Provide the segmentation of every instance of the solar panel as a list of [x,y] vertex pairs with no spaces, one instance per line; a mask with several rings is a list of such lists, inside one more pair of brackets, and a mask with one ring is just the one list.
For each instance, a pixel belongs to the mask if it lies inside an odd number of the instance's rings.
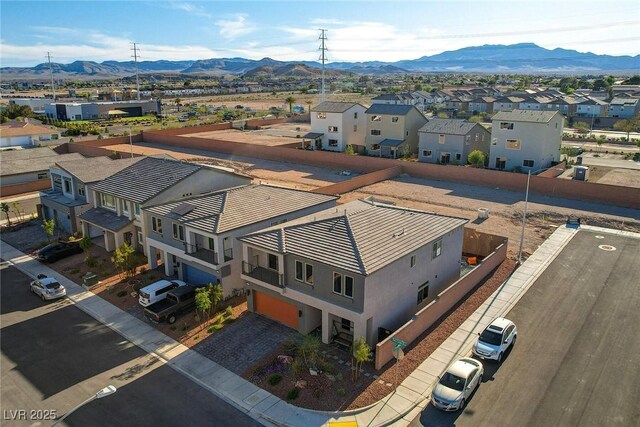
[[180,216],[183,216],[187,214],[196,208],[196,206],[191,204],[186,203],[182,203],[176,207],[171,210],[170,213]]

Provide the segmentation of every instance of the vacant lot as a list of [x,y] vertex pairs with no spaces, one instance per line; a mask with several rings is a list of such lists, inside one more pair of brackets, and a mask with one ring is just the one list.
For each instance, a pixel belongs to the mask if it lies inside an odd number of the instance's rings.
[[284,123],[267,126],[259,130],[250,130],[242,131],[234,129],[193,133],[187,133],[181,136],[188,137],[207,138],[269,146],[273,146],[300,143],[303,135],[309,131],[310,126],[307,124]]

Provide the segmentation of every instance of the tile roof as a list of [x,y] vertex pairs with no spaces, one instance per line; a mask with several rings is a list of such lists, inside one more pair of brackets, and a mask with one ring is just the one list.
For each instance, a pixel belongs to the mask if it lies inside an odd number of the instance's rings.
[[370,274],[414,251],[436,240],[445,234],[467,223],[467,219],[448,217],[426,212],[363,201],[354,201],[341,206],[241,237],[241,241],[272,251],[300,256],[333,266],[364,275]]
[[524,110],[515,109],[511,111],[501,111],[497,113],[492,117],[492,121],[504,120],[520,122],[545,123],[549,122],[556,114],[562,114],[556,111],[546,111]]
[[114,212],[104,208],[93,208],[79,215],[79,218],[94,225],[113,231],[118,231],[133,222],[128,217],[119,216]]
[[100,181],[141,160],[142,157],[129,158],[114,160],[105,156],[93,157],[76,160],[57,161],[56,165],[84,183],[90,183]]
[[48,127],[43,125],[39,125],[27,122],[22,122],[13,121],[0,125],[0,137],[11,137],[22,136],[41,135],[60,134],[60,131],[53,127]]
[[447,119],[436,118],[429,120],[424,126],[419,129],[419,132],[428,133],[433,133],[453,135],[466,135],[479,123],[474,123],[461,119]]
[[26,159],[33,159],[41,157],[48,157],[59,156],[59,154],[50,147],[38,147],[36,148],[26,148],[18,150],[8,151],[3,151],[1,154],[3,161],[19,160]]
[[200,165],[167,159],[160,159],[152,157],[144,157],[143,159],[127,167],[94,185],[94,190],[130,200],[136,203],[143,203],[190,175],[204,168]]
[[412,105],[394,104],[374,104],[365,111],[366,114],[374,114],[397,115],[405,115],[409,113],[409,111],[416,107]]
[[[172,218],[191,227],[215,234],[222,233],[317,205],[335,200],[337,197],[293,189],[263,185],[245,185],[160,205],[144,208],[148,212]],[[183,209],[184,214],[179,215],[180,209]]]
[[17,151],[3,152],[0,157],[2,164],[0,176],[4,176],[45,171],[46,171],[59,160],[77,161],[85,158],[81,154],[77,153],[61,154],[56,154],[53,156],[44,156],[32,158],[23,158],[16,160],[7,159],[6,154],[16,153],[23,151],[32,151],[30,150],[19,150]]
[[348,102],[342,102],[326,101],[319,104],[311,109],[312,112],[319,112],[338,113],[342,113],[348,110],[354,106],[361,104]]

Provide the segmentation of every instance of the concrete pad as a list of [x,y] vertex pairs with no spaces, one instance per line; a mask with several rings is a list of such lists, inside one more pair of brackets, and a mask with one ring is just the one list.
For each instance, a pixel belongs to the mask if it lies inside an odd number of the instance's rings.
[[380,401],[379,403],[365,411],[354,415],[358,426],[365,426],[380,425],[380,423],[374,423],[373,420],[375,419],[379,412],[385,410],[385,413],[389,413],[390,410],[392,414],[397,412],[390,408],[386,410],[384,409],[386,405]]
[[415,403],[423,398],[422,393],[419,393],[413,390],[408,388],[401,384],[396,389],[395,393],[408,401],[412,403]]
[[448,364],[440,361],[430,357],[420,365],[419,369],[434,376],[438,376],[447,368]]
[[251,410],[252,413],[262,414],[264,413],[273,406],[282,400],[271,394],[269,395],[256,404]]
[[269,397],[274,395],[260,388],[257,388],[255,392],[246,397],[243,401],[247,407],[252,408]]
[[399,417],[400,413],[394,409],[391,405],[384,405],[380,410],[373,419],[369,425],[375,425],[373,426],[382,425],[387,425],[393,420]]
[[255,392],[257,387],[251,383],[236,375],[234,375],[223,382],[216,383],[216,389],[222,394],[226,396],[230,399],[236,402],[241,405],[244,399]]
[[441,346],[433,352],[429,357],[429,358],[433,358],[439,361],[448,365],[452,361],[454,360],[456,356],[456,352],[452,352],[447,350]]
[[466,343],[461,342],[454,339],[447,339],[446,341],[441,344],[440,348],[441,348],[454,355],[455,355],[461,352],[467,345]]
[[409,390],[417,394],[422,395],[430,391],[432,387],[433,382],[435,382],[436,378],[425,373],[420,374],[426,376],[426,380],[418,379],[419,375],[413,375],[406,378],[397,389]]

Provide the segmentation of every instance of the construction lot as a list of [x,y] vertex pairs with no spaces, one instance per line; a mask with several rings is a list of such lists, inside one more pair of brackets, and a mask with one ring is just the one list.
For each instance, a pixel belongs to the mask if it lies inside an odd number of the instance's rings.
[[243,131],[235,129],[222,130],[192,133],[186,133],[179,136],[188,137],[207,138],[269,146],[287,145],[301,142],[301,137],[305,134],[309,132],[310,125],[305,123],[282,123],[262,127],[257,130],[247,130]]

